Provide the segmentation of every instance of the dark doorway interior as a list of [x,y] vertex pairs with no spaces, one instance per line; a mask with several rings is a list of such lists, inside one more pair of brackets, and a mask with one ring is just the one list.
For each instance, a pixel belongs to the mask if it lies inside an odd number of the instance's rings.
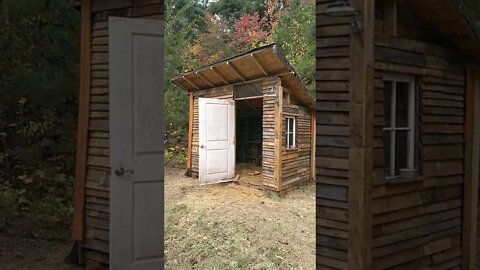
[[262,159],[261,161],[262,153],[262,136],[263,98],[254,98],[256,99],[236,100],[236,163],[247,163],[252,164],[258,167],[261,167]]

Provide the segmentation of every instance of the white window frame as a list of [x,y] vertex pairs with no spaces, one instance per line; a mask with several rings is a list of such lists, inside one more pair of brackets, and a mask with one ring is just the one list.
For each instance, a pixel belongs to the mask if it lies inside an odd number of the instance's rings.
[[[390,164],[384,164],[390,167],[390,175],[387,179],[402,177],[395,174],[396,152],[395,153],[396,145],[396,135],[397,131],[408,131],[408,139],[407,143],[408,147],[407,152],[407,164],[408,168],[398,168],[401,169],[405,169],[415,171],[415,156],[416,142],[415,138],[416,108],[416,91],[415,78],[410,76],[390,75],[383,78],[384,83],[388,81],[392,82],[391,104],[392,104],[390,113],[391,115],[391,127],[384,127],[382,131],[390,131]],[[409,83],[409,98],[408,127],[396,127],[396,100],[397,82]]]
[[[296,147],[296,119],[295,117],[287,116],[286,118],[285,116],[286,122],[286,128],[285,132],[286,140],[286,146],[285,144],[286,149],[295,149]],[[293,130],[292,132],[288,131],[290,130],[290,119],[294,120],[293,121]],[[292,134],[293,134],[293,141],[290,147],[290,144],[289,135]]]

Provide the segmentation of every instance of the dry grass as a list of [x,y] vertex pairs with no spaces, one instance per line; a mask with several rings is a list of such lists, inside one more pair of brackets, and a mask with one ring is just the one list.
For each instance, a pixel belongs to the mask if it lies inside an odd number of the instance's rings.
[[183,176],[184,170],[167,168],[165,184],[165,243],[166,269],[315,269],[315,189],[313,184],[287,194],[285,198],[235,184],[226,184],[199,186],[197,180]]

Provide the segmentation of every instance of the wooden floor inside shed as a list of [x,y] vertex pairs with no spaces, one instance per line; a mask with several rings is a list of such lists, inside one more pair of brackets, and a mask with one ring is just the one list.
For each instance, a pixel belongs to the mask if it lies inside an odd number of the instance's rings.
[[249,163],[240,163],[236,165],[236,174],[239,175],[239,180],[237,181],[241,184],[254,187],[261,188],[263,187],[262,182],[262,167],[256,166],[255,164]]

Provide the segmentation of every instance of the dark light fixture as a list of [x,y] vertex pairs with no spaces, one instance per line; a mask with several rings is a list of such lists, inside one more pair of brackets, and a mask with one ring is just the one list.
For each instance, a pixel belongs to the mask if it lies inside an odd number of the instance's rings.
[[348,0],[337,0],[333,3],[328,5],[326,9],[321,15],[327,16],[330,17],[350,17],[360,15],[360,11],[356,9],[357,8],[351,6]]

